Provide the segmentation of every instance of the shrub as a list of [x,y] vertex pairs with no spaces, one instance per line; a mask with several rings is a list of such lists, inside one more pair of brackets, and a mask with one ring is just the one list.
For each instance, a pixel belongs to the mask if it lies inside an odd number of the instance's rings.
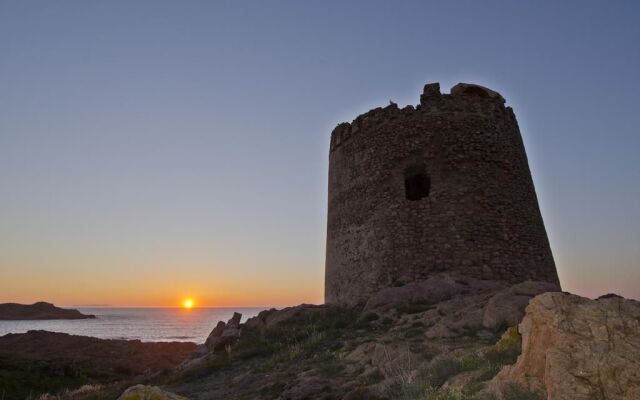
[[335,356],[331,355],[330,356],[320,357],[321,358],[312,364],[319,370],[321,375],[328,378],[337,376],[345,370],[345,365],[338,360]]
[[[244,359],[259,356],[271,356],[271,360],[257,369],[270,369],[270,365],[274,362],[289,361],[298,357],[310,355],[321,346],[329,345],[334,351],[343,346],[341,342],[337,341],[343,329],[354,324],[357,313],[353,310],[334,307],[325,309],[321,312],[294,317],[263,332],[256,330],[243,330],[241,337],[234,349],[234,358]],[[367,316],[368,319],[378,318],[376,313],[375,317]]]
[[423,312],[435,308],[435,306],[433,303],[424,301],[406,301],[398,304],[395,308],[399,314],[414,314]]
[[22,400],[26,398],[34,398],[47,392],[55,394],[63,392],[67,388],[78,388],[83,385],[96,384],[109,384],[116,381],[128,378],[127,372],[113,369],[107,370],[102,369],[98,370],[89,366],[81,364],[67,365],[63,361],[51,360],[42,360],[35,362],[18,354],[7,353],[1,352],[0,357],[0,399],[9,400]]
[[471,400],[471,398],[462,391],[458,389],[452,388],[443,388],[434,391],[426,398],[429,400]]
[[511,327],[506,332],[502,339],[495,344],[492,349],[491,349],[485,353],[485,358],[491,363],[495,365],[501,365],[499,366],[514,364],[521,352],[522,341],[521,336],[518,332],[516,327]]
[[424,330],[425,329],[417,327],[419,328],[411,328],[407,330],[404,334],[404,337],[408,339],[423,336],[424,334]]
[[374,370],[374,371],[368,374],[361,377],[360,376],[360,381],[361,381],[363,385],[367,386],[379,383],[385,379],[384,375],[377,369]]
[[385,394],[388,398],[396,400],[472,400],[474,399],[457,388],[442,388],[436,389],[432,387],[427,383],[423,381],[415,381],[403,384],[398,383],[390,386],[385,390]]
[[259,392],[262,398],[277,398],[280,394],[284,390],[286,386],[286,382],[280,381],[275,381],[268,384],[262,387]]
[[383,394],[387,398],[397,400],[411,400],[428,399],[429,392],[433,389],[425,381],[414,381],[408,382],[402,381],[398,381],[386,387]]
[[377,320],[380,318],[378,314],[374,312],[369,312],[363,315],[357,320],[356,325],[357,328],[367,328],[369,325],[369,323]]
[[511,383],[506,389],[503,394],[505,400],[541,400],[546,399],[546,395],[544,393],[537,391],[528,389],[516,383]]
[[214,354],[214,356],[203,363],[186,370],[181,374],[180,379],[187,381],[193,381],[210,375],[219,370],[227,368],[231,365],[231,360],[227,352],[222,352]]
[[426,369],[420,372],[419,377],[425,381],[430,387],[440,387],[449,379],[462,371],[459,361],[448,357],[446,358],[441,358],[431,363],[431,365]]
[[477,324],[465,323],[462,327],[462,331],[463,335],[472,337],[476,337],[478,336],[478,332],[484,328],[481,324]]
[[487,367],[486,366],[483,372],[479,377],[480,380],[486,381],[491,379],[500,372],[502,366],[489,363]]
[[266,356],[273,354],[275,350],[274,346],[271,344],[266,342],[261,332],[257,329],[253,329],[243,328],[242,333],[237,343],[233,348],[233,358],[236,359],[243,360],[255,357]]
[[481,357],[475,356],[468,356],[459,360],[459,365],[460,371],[471,371],[479,369],[482,367],[487,365],[487,361]]
[[431,360],[436,356],[441,353],[442,349],[432,343],[430,343],[423,341],[415,341],[409,343],[409,348],[412,353],[417,355],[422,360]]
[[377,313],[373,312],[369,312],[365,314],[360,318],[361,323],[362,322],[369,322],[374,321],[379,319],[379,315]]

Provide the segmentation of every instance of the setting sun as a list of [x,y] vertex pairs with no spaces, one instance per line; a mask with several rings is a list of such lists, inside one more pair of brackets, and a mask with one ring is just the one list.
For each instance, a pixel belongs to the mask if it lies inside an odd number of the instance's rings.
[[194,301],[190,298],[186,298],[188,299],[184,299],[182,303],[183,308],[189,309],[193,307],[194,305]]

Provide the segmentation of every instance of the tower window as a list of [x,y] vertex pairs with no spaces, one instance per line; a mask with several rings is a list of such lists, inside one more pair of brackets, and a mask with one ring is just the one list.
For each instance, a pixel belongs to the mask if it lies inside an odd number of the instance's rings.
[[406,199],[412,201],[416,201],[428,196],[430,191],[430,179],[426,172],[424,165],[417,165],[409,167],[405,171],[405,177],[404,182]]

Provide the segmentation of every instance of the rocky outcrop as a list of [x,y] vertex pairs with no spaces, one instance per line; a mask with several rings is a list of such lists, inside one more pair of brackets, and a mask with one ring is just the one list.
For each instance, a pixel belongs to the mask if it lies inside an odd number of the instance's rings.
[[60,319],[84,319],[95,318],[95,315],[85,315],[74,309],[65,309],[57,307],[50,303],[44,302],[37,302],[33,304],[28,305],[13,303],[8,303],[0,304],[0,320],[37,320]]
[[117,400],[188,400],[186,397],[180,396],[163,390],[155,386],[138,385],[128,388]]
[[502,327],[508,327],[516,325],[522,320],[525,308],[532,298],[542,293],[559,291],[559,287],[553,284],[546,282],[539,282],[527,281],[501,290],[495,294],[487,301],[482,310],[482,323],[483,327],[493,330]]
[[[310,399],[349,399],[441,398],[493,399],[494,391],[498,400],[541,399],[546,390],[549,400],[607,400],[640,399],[640,338],[640,303],[611,294],[594,301],[560,292],[558,286],[545,282],[527,281],[513,285],[500,281],[456,278],[444,274],[402,286],[383,289],[369,298],[363,308],[305,304],[280,310],[267,310],[240,325],[238,315],[226,323],[219,323],[207,341],[212,350],[203,345],[205,355],[186,364],[171,391],[198,400],[217,398],[249,399],[272,398],[295,400]],[[226,335],[235,338],[222,347],[218,345]]]
[[232,317],[226,324],[222,321],[219,321],[217,325],[209,335],[205,342],[205,347],[211,352],[215,352],[236,341],[240,336],[240,326],[241,314],[236,312],[235,311]]
[[276,327],[276,326],[287,322],[293,319],[301,319],[308,318],[326,313],[329,308],[325,305],[302,304],[294,307],[288,307],[281,310],[273,309],[261,311],[258,315],[247,320],[245,324],[246,328],[255,328],[261,330]]
[[522,337],[522,352],[515,365],[506,367],[492,380],[490,387],[500,394],[511,384],[519,384],[529,388],[546,391],[549,399],[558,400],[624,400],[640,399],[640,302],[624,299],[618,296],[606,296],[597,300],[593,300],[566,293],[546,293],[532,299],[526,309],[526,315],[518,327]]
[[548,282],[528,281],[513,285],[500,281],[453,278],[445,274],[403,286],[386,288],[375,294],[366,302],[365,311],[374,312],[392,317],[399,312],[409,314],[405,319],[420,320],[427,326],[426,336],[430,338],[467,336],[473,332],[489,335],[519,323],[523,316],[525,308],[531,298],[541,293],[560,290],[558,286]]
[[186,360],[179,366],[178,370],[182,372],[188,371],[204,367],[215,359],[217,353],[223,352],[237,342],[241,334],[241,328],[240,323],[242,314],[234,312],[233,316],[227,322],[219,321],[207,338],[204,344],[197,346],[190,358]]
[[[254,399],[258,391],[262,397],[295,400],[314,398],[338,399],[351,398],[398,398],[396,386],[409,385],[406,391],[419,390],[412,382],[426,379],[434,391],[446,384],[454,391],[490,379],[504,362],[514,362],[520,348],[519,336],[507,350],[492,346],[507,326],[517,324],[523,316],[526,303],[537,294],[558,289],[553,283],[529,281],[514,285],[501,281],[456,278],[442,274],[425,280],[397,287],[386,288],[373,295],[362,308],[304,304],[279,310],[267,310],[239,325],[239,314],[226,323],[219,322],[194,357],[180,366],[181,385],[170,389],[196,399],[221,398]],[[493,352],[492,361],[483,357],[486,352]],[[194,381],[194,377],[209,377]]]

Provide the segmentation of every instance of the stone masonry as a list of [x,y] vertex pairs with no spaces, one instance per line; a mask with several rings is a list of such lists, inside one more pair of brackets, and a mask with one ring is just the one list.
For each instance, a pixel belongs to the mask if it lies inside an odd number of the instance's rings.
[[372,294],[383,288],[418,281],[443,272],[456,276],[498,280],[514,283],[530,280],[547,281],[559,285],[556,269],[541,215],[522,140],[514,113],[500,94],[481,86],[461,83],[452,88],[450,94],[441,94],[438,82],[425,86],[418,106],[399,109],[396,104],[374,109],[358,117],[351,123],[341,123],[332,131],[330,147],[325,302],[347,305],[361,304]]

